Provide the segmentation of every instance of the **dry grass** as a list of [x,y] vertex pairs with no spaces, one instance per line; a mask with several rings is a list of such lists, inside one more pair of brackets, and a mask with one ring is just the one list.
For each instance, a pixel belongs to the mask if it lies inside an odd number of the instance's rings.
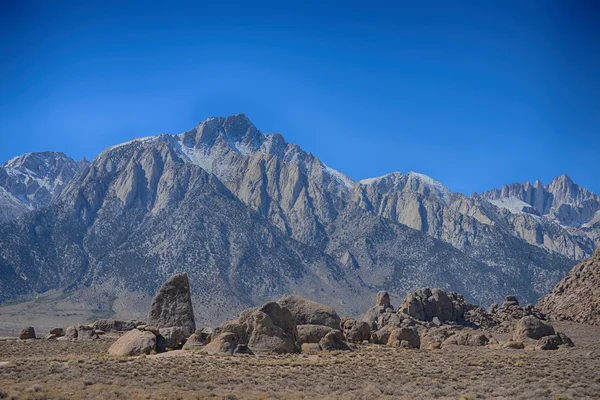
[[600,329],[569,325],[558,327],[574,338],[577,348],[551,351],[497,350],[484,347],[452,347],[437,351],[419,350],[399,350],[378,346],[365,346],[354,352],[323,352],[316,355],[293,354],[282,356],[212,356],[191,352],[136,358],[114,358],[105,355],[109,340],[74,343],[34,341],[19,341],[0,342],[0,361],[11,361],[0,369],[0,398],[39,399],[87,399],[91,398],[188,399],[315,399],[371,399],[375,398],[406,399],[436,398],[443,399],[565,399],[600,398]]

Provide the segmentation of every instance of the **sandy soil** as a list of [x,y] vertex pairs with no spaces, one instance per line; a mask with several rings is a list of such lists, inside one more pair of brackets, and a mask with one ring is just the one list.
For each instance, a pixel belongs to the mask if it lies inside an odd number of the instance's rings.
[[353,352],[322,352],[316,355],[209,356],[194,352],[182,351],[138,358],[119,358],[107,356],[106,351],[114,339],[78,342],[0,340],[0,398],[31,399],[88,399],[92,398],[181,399],[319,399],[414,399],[429,398],[452,399],[571,399],[600,398],[600,327],[558,323],[554,326],[569,335],[578,346],[552,351],[505,350],[482,347],[453,346],[438,350],[404,350],[372,345],[364,346]]

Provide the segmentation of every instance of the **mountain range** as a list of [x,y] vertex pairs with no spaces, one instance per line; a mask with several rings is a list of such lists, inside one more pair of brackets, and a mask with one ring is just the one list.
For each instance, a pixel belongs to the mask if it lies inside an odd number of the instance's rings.
[[433,286],[462,293],[468,299],[484,306],[515,293],[525,302],[534,303],[553,288],[579,260],[589,257],[600,244],[600,198],[562,174],[545,187],[541,182],[509,185],[470,196],[452,192],[429,176],[412,172],[356,181],[324,164],[320,159],[277,134],[266,134],[258,130],[245,115],[206,119],[193,129],[177,135],[164,134],[138,139],[104,149],[91,163],[75,161],[61,153],[32,153],[9,160],[0,169],[0,302],[52,291],[61,291],[80,301],[121,315],[132,310],[141,317],[146,309],[145,301],[171,273],[188,272],[194,295],[194,308],[200,323],[211,323],[231,318],[241,309],[290,292],[331,305],[345,314],[359,314],[369,308],[373,291],[384,289],[400,295],[419,286]]

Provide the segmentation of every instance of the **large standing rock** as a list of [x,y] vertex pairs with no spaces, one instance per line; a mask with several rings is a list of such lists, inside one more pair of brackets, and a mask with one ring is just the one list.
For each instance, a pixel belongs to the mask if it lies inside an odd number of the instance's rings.
[[347,341],[355,343],[361,343],[365,340],[370,340],[371,331],[369,323],[363,321],[359,321],[355,319],[344,317],[341,322],[342,331]]
[[521,341],[527,338],[537,340],[545,336],[556,335],[553,327],[532,316],[526,316],[519,320],[515,329],[514,335],[514,339]]
[[134,329],[121,336],[116,342],[111,345],[108,351],[109,354],[117,356],[136,356],[144,354],[150,354],[151,350],[155,350],[156,344],[156,336],[151,332]]
[[24,328],[23,328],[18,337],[23,340],[30,339],[35,339],[36,337],[35,331],[33,327],[26,327]]
[[173,275],[164,283],[155,296],[152,302],[148,316],[148,325],[156,326],[158,328],[163,328],[179,326],[183,329],[185,335],[189,336],[196,330],[189,282],[187,273]]
[[229,321],[214,330],[214,336],[218,337],[225,333],[232,333],[235,344],[246,344],[252,352],[257,353],[265,352],[272,353],[290,353],[295,351],[295,345],[297,338],[296,320],[290,311],[286,308],[281,307],[277,302],[269,302],[260,307],[248,309],[244,310],[236,320]]
[[328,351],[337,350],[351,350],[347,343],[345,341],[343,334],[339,331],[332,331],[322,338],[319,344],[322,350],[330,350]]
[[418,333],[414,328],[395,328],[390,334],[386,345],[393,347],[416,348],[420,348],[420,338]]
[[322,338],[326,335],[335,330],[332,328],[327,326],[319,325],[312,325],[309,324],[305,325],[297,325],[298,339],[298,343],[302,344],[307,343],[319,343]]
[[384,310],[388,308],[392,308],[390,300],[390,296],[388,292],[386,291],[381,291],[377,293],[376,304],[376,305],[384,308]]
[[309,324],[314,325],[321,325],[330,327],[334,329],[340,329],[340,317],[334,309],[328,306],[293,295],[283,295],[277,302],[280,306],[289,310],[296,320],[298,324],[303,325]]

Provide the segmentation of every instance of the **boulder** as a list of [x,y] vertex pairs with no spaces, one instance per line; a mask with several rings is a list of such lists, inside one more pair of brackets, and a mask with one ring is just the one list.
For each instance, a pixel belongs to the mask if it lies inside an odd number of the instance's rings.
[[63,336],[64,334],[64,329],[62,328],[52,328],[49,332],[48,334],[50,334],[58,336]]
[[556,332],[556,337],[557,335],[560,340],[561,344],[567,347],[574,347],[575,345],[571,339],[565,334],[561,332]]
[[200,350],[201,352],[209,354],[233,354],[236,349],[238,344],[236,334],[229,332],[225,332],[220,334],[216,337],[208,344],[201,349]]
[[514,336],[515,340],[523,340],[527,338],[537,340],[545,336],[556,335],[553,327],[532,316],[525,316],[519,320],[515,329]]
[[46,341],[47,340],[56,340],[59,336],[55,334],[49,333],[45,336]]
[[245,344],[238,344],[235,349],[234,352],[234,354],[243,354],[252,355],[254,354],[249,347]]
[[77,339],[78,337],[78,331],[76,327],[74,326],[70,326],[66,328],[64,338],[67,339]]
[[308,324],[306,325],[297,325],[298,338],[297,339],[298,343],[302,344],[305,343],[319,343],[322,338],[327,334],[335,330],[331,327],[320,325],[312,325]]
[[225,333],[232,334],[236,345],[241,343],[247,345],[255,353],[267,352],[268,353],[291,353],[295,351],[295,345],[297,338],[296,320],[290,311],[286,308],[282,307],[277,302],[269,302],[260,307],[248,309],[244,310],[236,320],[229,321],[214,329],[214,336],[220,336]]
[[363,316],[362,321],[368,323],[370,327],[371,330],[374,331],[378,330],[378,324],[379,316],[380,314],[385,312],[384,308],[380,306],[375,306],[367,310],[367,311]]
[[415,329],[402,327],[392,330],[388,338],[387,345],[391,347],[415,348],[420,348],[421,343],[420,338],[418,333]]
[[545,336],[540,338],[536,344],[536,348],[540,350],[557,350],[559,345],[563,343],[562,342],[558,336],[554,335],[549,335],[551,336]]
[[442,326],[440,327],[431,329],[424,333],[421,342],[421,348],[424,348],[432,350],[436,349],[440,349],[447,339],[452,336],[456,334],[456,332],[454,328],[447,326]]
[[156,350],[159,352],[163,352],[168,350],[172,350],[181,348],[182,343],[185,339],[182,327],[172,327],[170,328],[163,328],[159,329],[159,335],[156,336]]
[[308,324],[313,325],[321,325],[330,327],[334,329],[340,329],[340,317],[334,309],[328,306],[293,295],[283,295],[277,302],[280,306],[289,310],[296,320],[299,325],[304,325]]
[[209,343],[206,339],[207,338],[200,333],[194,333],[188,338],[183,346],[183,350],[199,350]]
[[22,329],[22,330],[19,334],[18,338],[22,340],[30,339],[34,339],[36,338],[36,334],[34,328],[32,327],[26,327]]
[[127,332],[111,345],[108,351],[109,355],[122,356],[138,356],[144,354],[150,354],[156,347],[156,337],[152,332],[146,331],[141,331],[136,329]]
[[249,315],[247,319],[243,322],[248,328],[249,337],[247,344],[253,352],[258,353],[262,352],[279,353],[294,353],[297,337],[296,320],[290,311],[286,308],[280,307],[279,303],[271,302],[264,305],[254,312]]
[[169,278],[160,288],[152,301],[148,316],[148,325],[152,325],[158,328],[165,328],[177,326],[182,328],[186,337],[192,334],[196,329],[189,282],[187,273],[175,275]]
[[99,338],[94,329],[92,325],[79,325],[77,328],[78,335],[77,338],[79,340],[94,340]]
[[361,343],[365,340],[369,340],[371,333],[370,325],[366,322],[357,320],[352,318],[344,317],[341,322],[342,331],[347,341],[355,343]]
[[330,351],[337,350],[342,350],[347,351],[352,350],[345,341],[343,334],[339,331],[334,331],[329,333],[324,337],[323,337],[319,343],[320,349]]
[[388,325],[386,325],[377,331],[371,334],[371,339],[373,343],[378,344],[387,344],[388,340],[390,336],[391,332],[391,331],[395,328]]

